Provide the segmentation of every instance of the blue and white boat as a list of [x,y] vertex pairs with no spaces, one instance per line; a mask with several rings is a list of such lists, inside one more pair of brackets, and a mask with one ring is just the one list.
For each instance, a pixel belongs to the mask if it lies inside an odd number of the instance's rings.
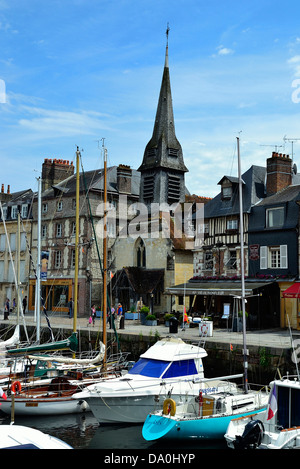
[[190,438],[217,439],[224,438],[228,426],[231,419],[240,417],[265,410],[268,402],[268,392],[259,392],[249,391],[248,378],[247,372],[248,368],[246,340],[245,288],[244,249],[244,237],[242,204],[242,183],[239,150],[239,139],[237,139],[238,155],[239,189],[240,221],[240,241],[241,283],[241,295],[239,298],[242,304],[243,322],[243,349],[244,371],[244,383],[243,390],[237,389],[234,391],[207,394],[203,396],[201,383],[199,387],[199,396],[196,400],[193,395],[188,401],[177,407],[175,402],[171,397],[164,402],[163,410],[159,412],[149,414],[144,423],[142,431],[143,437],[148,441],[158,440],[162,438],[183,439]]
[[168,337],[157,342],[146,351],[127,374],[107,381],[102,381],[87,387],[81,392],[75,394],[71,397],[87,402],[96,419],[101,423],[144,423],[148,414],[162,408],[164,402],[171,394],[174,402],[178,405],[189,400],[192,396],[197,397],[199,393],[199,383],[202,382],[203,393],[222,392],[230,386],[233,392],[237,388],[235,383],[225,384],[217,379],[210,380],[204,378],[204,371],[202,359],[208,355],[202,347],[186,343],[179,338]]
[[191,397],[189,401],[176,407],[175,401],[170,398],[165,401],[163,409],[159,412],[149,414],[143,426],[142,433],[145,440],[150,441],[161,439],[222,439],[232,418],[237,418],[255,413],[258,413],[266,409],[268,399],[268,395],[265,391],[251,392],[239,391],[207,394],[203,395],[200,390],[199,398]]

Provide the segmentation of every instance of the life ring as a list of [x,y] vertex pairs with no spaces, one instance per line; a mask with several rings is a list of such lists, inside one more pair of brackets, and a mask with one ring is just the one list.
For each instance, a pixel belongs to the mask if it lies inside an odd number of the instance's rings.
[[208,334],[208,328],[207,324],[203,324],[201,327],[201,333],[204,335]]
[[12,385],[11,387],[11,391],[15,393],[16,391],[20,392],[22,387],[21,388],[21,383],[19,381],[15,381]]
[[172,399],[168,398],[164,400],[163,407],[163,413],[164,415],[168,415],[175,416],[176,410],[176,402]]

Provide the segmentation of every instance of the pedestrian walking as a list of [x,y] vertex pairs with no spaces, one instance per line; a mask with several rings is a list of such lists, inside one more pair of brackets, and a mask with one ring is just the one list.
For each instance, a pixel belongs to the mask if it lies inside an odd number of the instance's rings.
[[73,316],[73,301],[71,297],[69,303],[68,301],[69,316],[71,319]]
[[23,303],[23,314],[24,316],[26,311],[27,305],[27,296],[25,296],[22,303]]
[[96,305],[93,305],[91,309],[91,314],[93,326],[95,325],[96,311]]
[[5,302],[4,309],[4,320],[8,320],[9,316],[10,306],[10,302],[8,298],[7,297]]

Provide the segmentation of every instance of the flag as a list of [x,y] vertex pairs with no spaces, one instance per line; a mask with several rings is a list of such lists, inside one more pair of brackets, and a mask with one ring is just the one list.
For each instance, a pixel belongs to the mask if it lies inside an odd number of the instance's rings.
[[7,400],[7,397],[5,393],[2,388],[1,386],[0,389],[0,398],[4,398],[2,399]]
[[269,420],[274,417],[274,416],[277,411],[277,400],[276,391],[276,387],[274,384],[273,388],[272,393],[269,400],[268,409],[268,415],[267,420]]
[[185,305],[184,307],[184,323],[187,322],[185,323],[189,323],[189,320],[187,315]]
[[233,346],[234,345],[230,344],[230,351],[233,351]]

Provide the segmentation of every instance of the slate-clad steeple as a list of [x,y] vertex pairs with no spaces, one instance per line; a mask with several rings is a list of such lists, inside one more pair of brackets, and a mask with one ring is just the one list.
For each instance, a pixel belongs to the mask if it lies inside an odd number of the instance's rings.
[[139,169],[141,173],[141,186],[140,195],[141,201],[147,204],[154,203],[166,203],[171,204],[175,202],[183,202],[185,197],[184,173],[188,171],[184,163],[182,149],[180,144],[176,137],[175,130],[173,110],[169,70],[168,49],[168,44],[167,42],[164,68],[158,104],[152,137],[146,146],[142,164]]

